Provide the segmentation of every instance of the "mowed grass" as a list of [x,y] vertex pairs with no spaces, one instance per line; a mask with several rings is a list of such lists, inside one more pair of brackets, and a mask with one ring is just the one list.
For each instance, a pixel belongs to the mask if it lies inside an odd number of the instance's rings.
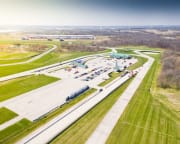
[[154,93],[151,93],[154,83],[153,84],[155,78],[155,82],[157,78],[156,75],[159,64],[159,56],[156,56],[156,60],[151,69],[148,73],[133,97],[128,106],[119,120],[108,139],[106,143],[109,144],[179,144],[180,142],[180,116],[176,114],[178,113],[177,112],[170,109],[164,104],[159,101],[155,96]]
[[142,57],[138,56],[132,56],[135,57],[138,61],[136,63],[127,68],[129,70],[133,70],[139,67],[140,67],[147,62],[147,58]]
[[1,108],[0,109],[0,125],[16,117],[17,115],[17,114],[4,107],[3,107]]
[[107,79],[99,84],[99,86],[104,86],[111,82],[122,74],[122,72],[111,72],[109,75],[110,78]]
[[38,54],[38,52],[0,52],[0,60],[7,60],[14,59],[12,60],[17,59],[23,59],[29,57],[31,57]]
[[16,123],[11,126],[10,126],[5,129],[1,131],[0,132],[0,144],[4,144],[7,142],[4,142],[8,139],[12,139],[10,138],[12,137],[18,133],[25,129],[30,125],[32,124],[31,122],[26,119],[24,119],[20,120],[20,121]]
[[2,56],[2,52],[0,52],[0,64],[8,64],[20,62],[26,61],[39,54],[36,52],[31,52],[23,53],[19,53],[7,54],[6,56]]
[[[10,144],[14,143],[20,139],[27,135],[37,128],[46,123],[57,116],[58,115],[62,113],[68,109],[82,100],[92,94],[97,91],[97,90],[93,88],[91,89],[90,89],[84,93],[83,93],[79,96],[71,101],[67,103],[61,107],[54,111],[49,114],[42,119],[39,120],[33,123],[28,123],[28,125],[25,125],[21,131],[20,131],[17,129],[12,129],[12,133],[11,131],[10,134],[13,133],[14,133],[14,134],[10,136],[6,135],[7,131],[10,131],[8,130],[4,130],[0,132],[1,135],[1,133],[5,136],[1,137],[0,138],[0,143],[3,142],[3,144],[6,143],[6,144]],[[12,126],[15,127],[17,126]]]
[[25,64],[16,65],[10,66],[0,66],[0,77],[1,77],[17,73],[40,67],[49,65],[55,63],[60,62],[71,59],[86,55],[93,54],[95,53],[89,52],[70,52],[62,53],[56,52],[52,52],[35,61]]
[[128,86],[131,81],[131,79],[124,84],[118,88],[113,92],[106,98],[87,113],[82,117],[74,123],[57,137],[51,142],[49,143],[56,144],[61,144],[59,143],[66,144],[84,144],[88,138],[92,133],[101,121],[105,115],[117,100],[122,93],[123,93],[124,89]]
[[137,54],[133,52],[135,51],[134,50],[127,48],[126,49],[120,48],[121,49],[116,49],[118,53],[129,54]]
[[40,87],[56,81],[60,79],[43,75],[30,75],[32,76],[27,76],[14,79],[6,81],[0,83],[0,102],[14,97],[24,93]]

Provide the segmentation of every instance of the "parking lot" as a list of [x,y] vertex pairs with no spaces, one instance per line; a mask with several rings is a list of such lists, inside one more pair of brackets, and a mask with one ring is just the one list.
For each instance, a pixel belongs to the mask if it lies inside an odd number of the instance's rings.
[[116,68],[117,64],[119,68],[122,72],[123,71],[128,67],[133,64],[137,62],[137,59],[133,58],[129,59],[115,59],[107,57],[94,57],[90,59],[81,60],[80,62],[84,63],[82,64],[84,65],[77,65],[72,62],[59,69],[49,72],[48,75],[49,75],[63,79],[71,78],[74,79],[85,82],[87,84],[96,86],[103,81],[109,78],[109,73],[113,72],[114,70],[116,73]]

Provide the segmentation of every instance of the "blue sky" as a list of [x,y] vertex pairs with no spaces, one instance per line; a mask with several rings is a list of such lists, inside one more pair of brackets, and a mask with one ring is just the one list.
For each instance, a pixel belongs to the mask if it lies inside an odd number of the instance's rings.
[[63,25],[87,25],[85,26],[94,25],[102,26],[115,25],[121,26],[142,25],[180,25],[180,0],[0,0],[0,25]]

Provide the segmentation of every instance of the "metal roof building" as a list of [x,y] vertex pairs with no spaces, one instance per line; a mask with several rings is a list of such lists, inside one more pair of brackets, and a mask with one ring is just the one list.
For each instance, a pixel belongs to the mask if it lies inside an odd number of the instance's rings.
[[95,39],[95,36],[93,35],[47,35],[39,34],[35,34],[33,35],[28,35],[27,37],[30,39]]
[[109,55],[113,58],[122,59],[127,59],[131,58],[131,56],[126,54],[118,53],[112,53]]

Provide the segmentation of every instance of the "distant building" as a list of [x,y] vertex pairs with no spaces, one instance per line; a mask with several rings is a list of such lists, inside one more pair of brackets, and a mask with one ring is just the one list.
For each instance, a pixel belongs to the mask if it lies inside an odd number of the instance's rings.
[[87,64],[86,66],[85,63],[85,62],[79,59],[79,60],[72,61],[74,62],[72,63],[75,67],[76,66],[84,68],[88,68]]
[[27,37],[30,39],[56,39],[60,40],[69,39],[91,39],[91,40],[95,39],[95,36],[93,35],[44,35],[36,34],[38,35],[35,34],[33,35],[28,35]]
[[130,55],[119,53],[112,53],[109,55],[113,58],[120,59],[130,59],[132,57]]

